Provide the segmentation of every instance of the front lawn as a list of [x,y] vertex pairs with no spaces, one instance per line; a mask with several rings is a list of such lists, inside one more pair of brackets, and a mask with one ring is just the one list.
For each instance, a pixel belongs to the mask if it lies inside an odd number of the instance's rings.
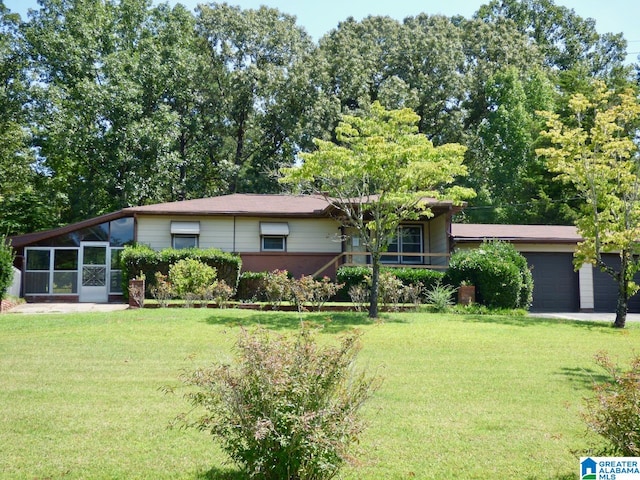
[[[592,356],[604,349],[624,364],[640,345],[640,325],[630,323],[625,331],[613,329],[607,324],[502,316],[472,316],[413,313],[384,314],[382,323],[370,323],[363,313],[308,313],[304,318],[325,326],[322,338],[327,340],[355,326],[365,331],[359,364],[384,376],[384,384],[364,409],[370,425],[359,446],[359,467],[344,469],[341,479],[522,479],[559,480],[578,478],[579,457],[589,443],[579,413],[593,377],[600,375]],[[241,479],[205,433],[167,428],[172,419],[189,408],[179,394],[163,394],[163,386],[179,387],[180,370],[229,358],[240,328],[260,324],[279,331],[296,329],[300,323],[296,313],[201,309],[146,309],[109,313],[38,315],[5,314],[0,317],[0,478],[50,479]]]

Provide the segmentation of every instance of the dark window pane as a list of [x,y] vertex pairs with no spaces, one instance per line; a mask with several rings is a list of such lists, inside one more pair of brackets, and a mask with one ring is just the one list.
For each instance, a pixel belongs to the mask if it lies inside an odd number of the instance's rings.
[[109,237],[109,223],[107,222],[96,226],[87,228],[77,231],[77,236],[78,234],[83,241],[108,241]]
[[49,272],[25,272],[25,294],[49,294]]
[[134,240],[134,221],[133,217],[128,217],[115,220],[110,222],[110,246],[123,246],[133,244]]
[[123,249],[117,248],[112,248],[111,251],[111,268],[114,269],[120,269],[120,260]]
[[27,250],[27,270],[50,270],[50,250]]
[[122,272],[118,270],[110,270],[110,292],[115,294],[122,293]]
[[85,246],[83,249],[83,265],[106,265],[106,247],[99,246],[93,247],[89,246]]
[[263,250],[285,251],[285,237],[263,237]]
[[174,234],[173,237],[173,248],[177,249],[196,248],[198,247],[198,235],[182,235]]
[[78,277],[77,272],[54,272],[53,287],[53,294],[73,294],[78,292],[77,287],[77,279]]
[[54,250],[54,270],[58,271],[65,270],[77,270],[78,266],[78,250]]

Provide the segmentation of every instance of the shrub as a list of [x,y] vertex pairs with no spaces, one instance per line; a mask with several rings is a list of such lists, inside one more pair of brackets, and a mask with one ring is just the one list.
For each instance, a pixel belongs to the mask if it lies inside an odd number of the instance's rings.
[[453,304],[453,297],[457,289],[449,285],[445,285],[438,283],[425,291],[426,299],[431,309],[436,312],[446,312]]
[[358,312],[363,310],[365,305],[369,302],[370,290],[365,284],[358,284],[350,287],[349,290],[349,295],[355,307]]
[[444,271],[433,270],[422,268],[393,268],[395,269],[390,269],[397,278],[402,281],[403,285],[408,286],[421,284],[425,290],[427,290],[436,285],[442,282],[445,274]]
[[403,300],[403,296],[402,292],[403,286],[402,282],[389,270],[385,270],[379,273],[379,298],[382,303],[389,308],[395,311],[398,310],[399,303]]
[[533,280],[525,259],[515,249],[512,245],[505,242],[493,242],[485,242],[476,249],[460,250],[452,255],[445,279],[445,282],[458,287],[464,281],[476,287],[476,300],[480,303],[492,308],[529,308],[532,298]]
[[596,357],[596,363],[609,375],[609,381],[594,384],[594,396],[586,401],[587,410],[582,416],[589,429],[601,436],[606,442],[606,446],[601,453],[607,456],[640,457],[640,355],[636,355],[631,361],[629,370],[621,371],[614,363],[606,353],[601,352]]
[[264,289],[267,272],[243,272],[240,276],[236,297],[238,300],[261,301],[265,300]]
[[192,404],[205,410],[204,414],[187,425],[209,432],[220,442],[223,449],[248,477],[270,480],[320,480],[334,477],[343,464],[350,459],[349,448],[363,430],[363,423],[359,416],[359,409],[375,389],[377,380],[362,373],[355,373],[353,367],[360,345],[360,335],[355,333],[345,336],[339,346],[318,346],[311,331],[304,326],[296,335],[290,338],[268,334],[264,329],[251,333],[244,331],[237,343],[237,353],[234,365],[221,364],[187,373],[182,377],[184,384],[195,389],[186,395]]
[[0,235],[0,300],[3,298],[11,285],[13,280],[13,264],[14,254],[13,249],[7,239],[4,235]]
[[220,280],[213,283],[211,287],[212,294],[212,298],[220,308],[224,308],[228,305],[229,301],[234,295],[234,290],[231,286],[227,285],[224,280]]
[[285,270],[274,270],[266,274],[264,281],[264,292],[267,302],[275,309],[279,307],[281,303],[290,299],[292,295],[291,287],[291,283],[288,272]]
[[156,271],[155,276],[155,285],[151,289],[151,293],[158,303],[160,307],[167,307],[169,302],[173,295],[173,288],[171,284],[168,280],[168,276]]
[[126,246],[121,255],[121,267],[123,271],[123,292],[127,289],[128,281],[141,272],[147,277],[146,287],[149,294],[155,283],[155,273],[159,272],[168,276],[170,266],[180,260],[190,258],[195,259],[216,269],[218,279],[223,280],[230,286],[235,287],[237,286],[241,263],[240,257],[217,249],[167,249],[159,251],[154,250],[147,246]]
[[194,294],[199,295],[215,281],[217,272],[215,268],[205,264],[198,260],[193,258],[189,258],[178,261],[169,268],[169,280],[173,287],[175,293],[179,298],[187,299],[187,296],[192,297]]

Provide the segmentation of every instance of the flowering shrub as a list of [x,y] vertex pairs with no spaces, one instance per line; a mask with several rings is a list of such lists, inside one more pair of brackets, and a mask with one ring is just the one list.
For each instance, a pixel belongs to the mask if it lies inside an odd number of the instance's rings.
[[607,444],[601,453],[607,456],[640,457],[640,355],[636,355],[631,361],[629,370],[621,371],[613,362],[606,353],[599,353],[596,357],[596,362],[609,376],[610,380],[593,385],[595,396],[586,401],[587,410],[582,416],[589,429],[603,437]]
[[237,344],[237,354],[233,365],[222,364],[185,373],[182,378],[183,382],[194,389],[186,395],[191,404],[204,410],[203,415],[194,420],[185,420],[188,425],[210,433],[220,442],[223,449],[248,477],[269,480],[322,480],[334,477],[343,464],[350,460],[349,448],[363,430],[363,423],[359,416],[359,409],[375,390],[379,379],[354,372],[353,366],[360,347],[360,334],[352,333],[344,337],[339,346],[318,346],[311,331],[305,326],[291,338],[279,335],[271,335],[262,328],[251,333],[244,330]]
[[161,272],[156,272],[154,276],[155,278],[155,285],[151,289],[151,293],[158,303],[160,307],[167,307],[170,299],[173,297],[173,288],[171,284],[168,279],[167,275],[163,275]]
[[277,309],[281,304],[281,303],[290,299],[292,294],[291,289],[291,284],[287,270],[275,270],[266,274],[263,285],[264,293],[268,303],[272,306],[273,309]]

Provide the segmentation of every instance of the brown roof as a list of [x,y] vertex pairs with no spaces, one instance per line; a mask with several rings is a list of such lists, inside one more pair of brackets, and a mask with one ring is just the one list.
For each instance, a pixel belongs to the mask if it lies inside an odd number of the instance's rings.
[[143,206],[124,208],[125,213],[148,214],[214,215],[228,215],[275,216],[319,216],[326,215],[329,204],[322,196],[304,195],[295,196],[291,195],[267,194],[233,194],[221,196],[165,203]]
[[451,234],[456,242],[476,242],[493,239],[521,243],[576,243],[582,240],[575,226],[537,225],[512,225],[490,224],[451,224]]

